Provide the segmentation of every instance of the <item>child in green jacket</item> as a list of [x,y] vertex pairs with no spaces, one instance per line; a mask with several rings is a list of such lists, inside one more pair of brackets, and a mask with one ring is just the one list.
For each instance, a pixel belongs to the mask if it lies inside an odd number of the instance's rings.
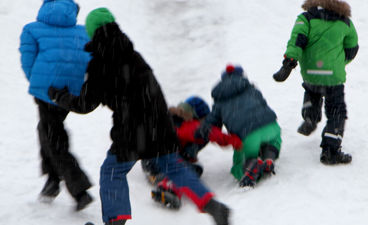
[[292,69],[296,67],[299,60],[303,82],[303,86],[305,90],[302,114],[304,121],[298,129],[299,133],[308,136],[316,129],[318,123],[321,119],[321,109],[324,97],[325,101],[325,111],[327,119],[327,123],[323,130],[321,146],[322,150],[320,161],[325,164],[351,163],[352,156],[341,151],[341,145],[347,113],[344,95],[344,84],[346,80],[346,75],[345,66],[356,56],[358,49],[358,39],[356,31],[352,22],[349,18],[351,16],[350,7],[347,3],[339,0],[306,0],[302,6],[305,11],[298,16],[292,31],[291,37],[287,45],[287,49],[284,55],[283,65],[279,71],[273,75],[274,79],[279,82],[286,80]]

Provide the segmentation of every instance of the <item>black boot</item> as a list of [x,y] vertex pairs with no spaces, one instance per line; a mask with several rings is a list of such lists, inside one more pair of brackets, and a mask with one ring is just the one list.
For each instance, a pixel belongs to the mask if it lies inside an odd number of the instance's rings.
[[181,201],[179,197],[171,190],[169,189],[165,190],[164,188],[160,187],[159,187],[156,189],[151,191],[151,195],[153,200],[160,203],[161,204],[168,208],[173,209],[179,209],[181,206]]
[[317,128],[317,124],[313,122],[310,120],[305,120],[300,126],[297,131],[299,131],[297,132],[303,135],[308,136]]
[[244,175],[239,182],[239,186],[242,187],[254,187],[256,183],[261,177],[263,173],[264,165],[263,161],[260,159],[249,159],[245,162],[244,169],[245,167],[244,171],[245,171]]
[[279,150],[275,147],[273,145],[267,144],[262,144],[261,147],[260,152],[260,156],[264,163],[263,164],[263,172],[270,174],[276,174],[275,171],[275,167],[274,162],[278,156],[279,154]]
[[225,205],[213,199],[212,199],[204,206],[203,210],[211,215],[214,219],[216,223],[216,225],[229,225],[229,221],[228,221],[230,213],[230,209]]
[[341,151],[341,147],[337,149],[327,147],[323,149],[321,154],[320,157],[320,162],[326,165],[343,164],[345,164],[350,163],[352,160],[352,156],[349,154],[345,153]]
[[125,225],[126,221],[127,220],[118,220],[116,221],[112,221],[104,224],[107,225]]
[[56,197],[60,192],[60,186],[59,188],[60,179],[56,177],[52,176],[50,176],[46,182],[43,188],[40,193],[41,197],[52,198],[52,199]]
[[93,201],[93,198],[85,191],[82,192],[76,196],[77,205],[76,207],[76,211],[79,211],[83,209]]

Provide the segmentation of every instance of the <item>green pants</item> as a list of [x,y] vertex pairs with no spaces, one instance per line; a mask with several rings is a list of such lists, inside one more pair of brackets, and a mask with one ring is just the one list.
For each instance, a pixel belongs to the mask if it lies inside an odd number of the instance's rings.
[[233,159],[233,165],[231,169],[232,175],[238,180],[240,180],[244,174],[244,164],[246,160],[252,158],[256,158],[259,156],[260,148],[262,144],[267,144],[271,145],[275,147],[280,151],[281,143],[282,142],[281,137],[281,129],[276,121],[259,128],[248,135],[242,140],[243,146],[239,152],[234,150]]

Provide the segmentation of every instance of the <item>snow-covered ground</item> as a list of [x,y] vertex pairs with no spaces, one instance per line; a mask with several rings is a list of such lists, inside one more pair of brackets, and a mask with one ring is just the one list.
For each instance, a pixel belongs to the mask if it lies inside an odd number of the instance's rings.
[[[229,173],[232,154],[230,149],[222,149],[214,145],[209,145],[200,153],[199,158],[205,169],[202,179],[216,194],[218,198],[232,208],[232,225],[258,225],[341,225],[346,224],[367,225],[368,211],[368,140],[365,132],[368,126],[367,108],[368,81],[366,77],[368,52],[368,20],[366,14],[368,10],[368,2],[360,0],[348,0],[352,8],[353,19],[360,39],[360,50],[356,59],[347,68],[346,98],[349,116],[342,148],[354,156],[351,165],[327,167],[319,163],[321,123],[313,135],[306,137],[297,134],[296,130],[301,121],[300,113],[303,93],[298,67],[285,83],[273,82],[272,74],[279,69],[290,32],[297,15],[301,12],[302,0],[265,0],[261,1],[227,0],[129,0],[121,1],[77,0],[81,7],[79,23],[83,24],[88,12],[97,7],[106,6],[112,11],[121,27],[132,39],[136,48],[152,66],[170,105],[175,105],[190,95],[200,95],[211,103],[210,91],[219,79],[222,71],[228,62],[241,64],[250,78],[262,91],[269,104],[278,113],[278,120],[282,128],[283,143],[281,155],[276,165],[276,176],[264,180],[254,189],[246,191],[239,188]],[[23,25],[34,20],[42,1],[38,0],[0,0],[0,26],[2,30],[0,41],[0,224],[50,225],[83,224],[88,220],[102,225],[98,190],[99,168],[110,145],[109,132],[111,125],[111,112],[105,108],[100,108],[87,115],[70,114],[66,121],[71,141],[71,151],[77,156],[82,167],[90,177],[94,184],[91,192],[96,200],[82,212],[74,212],[74,203],[65,188],[52,204],[38,202],[38,195],[46,179],[40,176],[38,139],[36,131],[38,116],[35,104],[27,92],[28,84],[20,67],[19,38]],[[128,176],[134,219],[127,224],[196,225],[214,224],[206,214],[200,214],[190,201],[184,200],[182,208],[176,212],[161,207],[150,199],[150,189],[138,163]]]

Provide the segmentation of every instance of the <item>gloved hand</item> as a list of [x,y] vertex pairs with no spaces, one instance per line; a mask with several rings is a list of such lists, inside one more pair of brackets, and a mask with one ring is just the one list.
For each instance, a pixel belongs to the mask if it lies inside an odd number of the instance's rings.
[[290,74],[293,68],[295,68],[297,65],[297,60],[290,58],[285,57],[285,58],[283,61],[283,65],[278,72],[276,72],[273,76],[274,80],[278,82],[281,82],[286,80]]
[[221,146],[227,146],[229,144],[227,139],[225,135],[225,134],[222,133],[221,129],[215,126],[212,126],[212,127],[209,134],[209,141],[214,142]]
[[222,133],[221,129],[215,126],[214,125],[211,129],[209,136],[209,140],[212,142],[216,142],[218,145],[223,146],[232,145],[234,149],[236,149],[238,150],[242,148],[242,142],[238,136],[234,134],[226,134]]
[[239,151],[241,150],[243,146],[242,147],[242,142],[240,138],[236,135],[234,134],[230,134],[229,141],[229,142],[233,147],[235,150]]
[[68,91],[68,87],[65,86],[63,89],[59,89],[51,86],[52,87],[49,87],[48,91],[48,95],[53,102],[57,102],[60,98],[60,97],[66,93],[70,92]]

